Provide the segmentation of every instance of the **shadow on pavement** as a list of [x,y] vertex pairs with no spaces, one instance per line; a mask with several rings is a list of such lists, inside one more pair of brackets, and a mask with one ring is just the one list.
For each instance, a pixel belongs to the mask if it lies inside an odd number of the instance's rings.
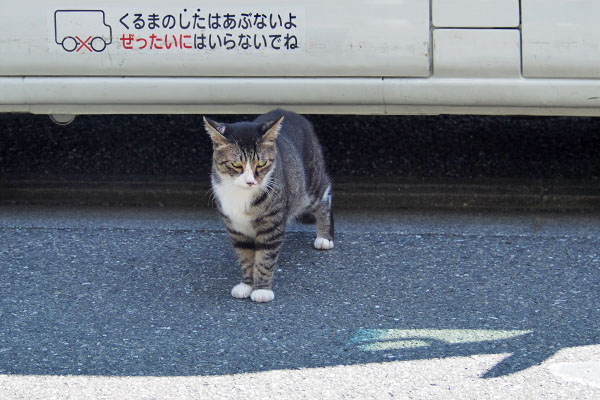
[[223,232],[207,230],[46,228],[0,229],[0,374],[22,374],[139,376],[212,375],[403,360],[415,360],[484,354],[507,354],[506,358],[486,373],[485,378],[506,375],[537,365],[562,348],[600,343],[600,238],[586,236],[466,235],[341,232],[332,253],[311,250],[312,232],[293,232],[288,234],[276,276],[275,301],[264,305],[231,298],[228,291],[239,279],[229,239]]

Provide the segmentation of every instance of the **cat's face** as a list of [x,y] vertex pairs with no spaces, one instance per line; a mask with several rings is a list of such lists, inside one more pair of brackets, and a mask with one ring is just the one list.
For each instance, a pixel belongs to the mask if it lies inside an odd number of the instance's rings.
[[245,189],[249,189],[266,185],[269,176],[273,169],[276,155],[276,148],[275,143],[283,117],[278,120],[263,124],[244,122],[229,124],[223,124],[204,118],[205,127],[213,143],[213,162],[220,179]]

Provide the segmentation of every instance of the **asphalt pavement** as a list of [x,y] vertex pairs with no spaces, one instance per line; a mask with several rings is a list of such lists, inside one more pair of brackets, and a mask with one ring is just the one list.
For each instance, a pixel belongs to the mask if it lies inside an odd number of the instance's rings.
[[[335,181],[336,245],[330,252],[312,250],[312,226],[290,225],[275,277],[275,301],[263,305],[235,299],[228,294],[240,277],[229,238],[206,197],[211,147],[198,116],[80,116],[68,127],[55,126],[44,116],[2,114],[0,124],[0,397],[17,399],[82,398],[416,398],[536,398],[600,399],[600,126],[599,118],[434,116],[310,116],[323,145],[329,169]],[[210,116],[217,120],[230,121],[253,116]]]
[[289,228],[275,276],[275,301],[263,305],[232,298],[229,293],[240,277],[230,242],[215,212],[210,209],[4,206],[0,207],[0,389],[3,398],[35,399],[62,398],[322,398],[566,398],[593,399],[600,398],[600,214],[424,212],[420,211],[337,210],[335,249],[325,252],[311,249],[314,232],[310,226],[294,225]]

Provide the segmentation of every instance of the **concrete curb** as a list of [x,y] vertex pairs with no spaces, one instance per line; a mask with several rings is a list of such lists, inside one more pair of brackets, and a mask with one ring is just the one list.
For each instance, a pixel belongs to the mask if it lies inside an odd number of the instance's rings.
[[[344,208],[427,209],[502,210],[575,211],[600,211],[600,183],[580,182],[554,183],[537,182],[489,181],[477,183],[453,182],[396,182],[362,179],[357,180],[345,179],[336,180],[334,191],[334,206]],[[24,180],[0,180],[0,204],[32,204],[55,205],[59,204],[88,205],[103,205],[211,207],[208,181],[193,182],[172,180],[153,181],[143,180],[111,181],[96,181],[83,179],[63,180]]]
[[401,182],[389,183],[376,182],[350,185],[343,183],[336,186],[335,194],[338,206],[349,208],[361,207],[390,208],[427,209],[529,210],[548,211],[589,211],[600,210],[600,185],[587,183],[566,183],[558,184],[505,181],[488,181],[479,183],[450,182],[402,183]]

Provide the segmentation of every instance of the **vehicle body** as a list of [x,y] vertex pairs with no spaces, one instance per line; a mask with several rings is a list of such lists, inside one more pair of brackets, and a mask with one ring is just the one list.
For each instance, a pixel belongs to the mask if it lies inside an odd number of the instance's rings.
[[[129,113],[258,113],[279,106],[307,113],[395,114],[455,114],[600,115],[600,26],[595,19],[600,13],[598,0],[378,0],[318,1],[264,0],[257,2],[207,0],[196,4],[180,0],[170,2],[97,0],[89,2],[32,0],[25,2],[3,2],[0,9],[0,111],[54,114]],[[67,33],[73,26],[77,35]]]

